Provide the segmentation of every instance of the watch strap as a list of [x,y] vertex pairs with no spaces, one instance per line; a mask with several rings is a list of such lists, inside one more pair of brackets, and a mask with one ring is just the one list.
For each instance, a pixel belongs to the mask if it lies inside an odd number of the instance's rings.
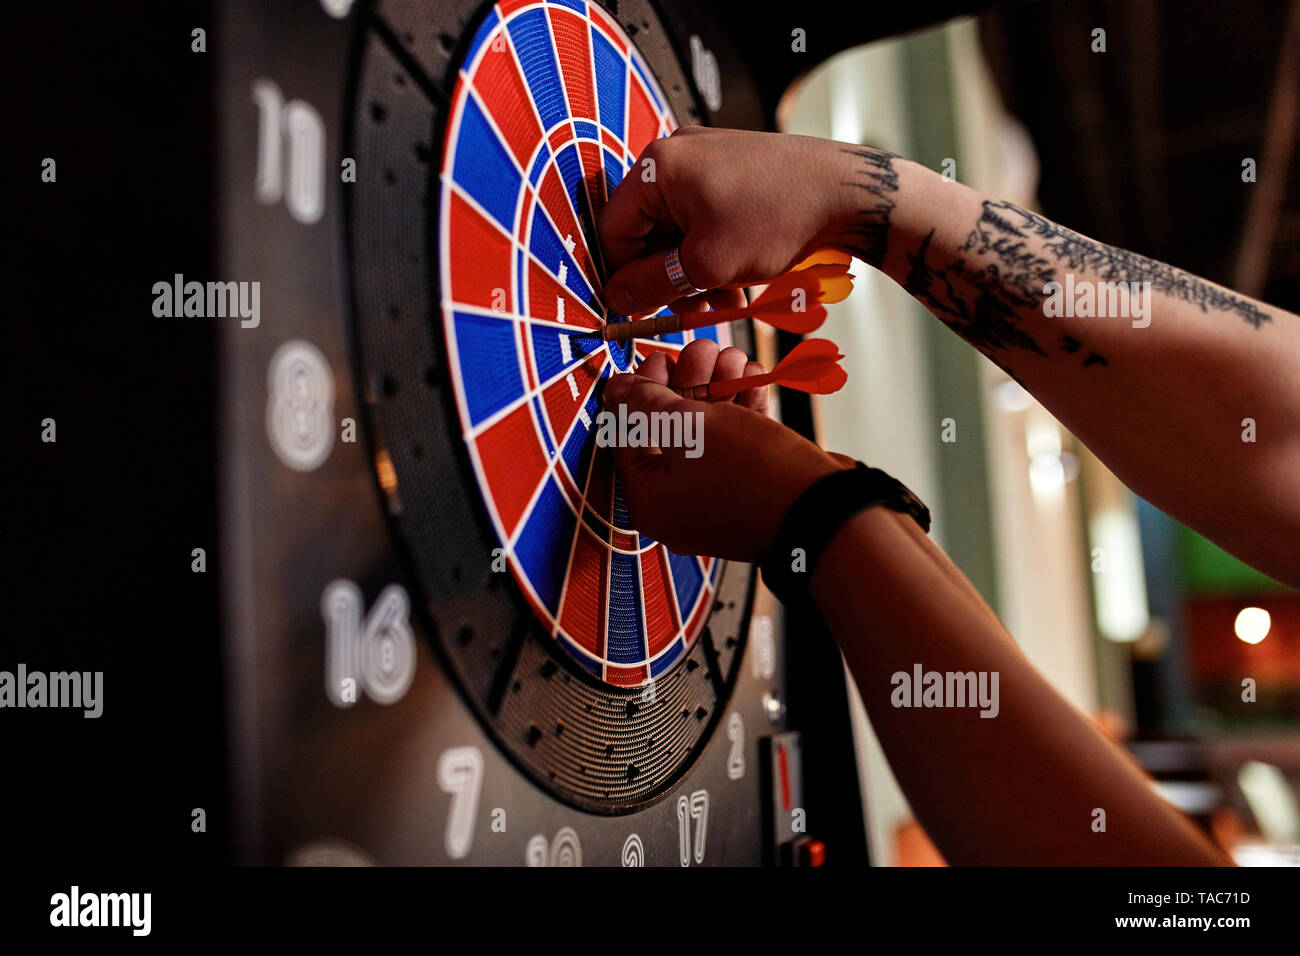
[[808,602],[808,584],[822,554],[840,528],[857,513],[870,507],[883,506],[911,516],[925,532],[929,532],[931,521],[928,509],[907,487],[885,472],[858,462],[854,468],[841,470],[816,481],[798,498],[783,521],[770,549],[759,563],[765,585],[787,606]]

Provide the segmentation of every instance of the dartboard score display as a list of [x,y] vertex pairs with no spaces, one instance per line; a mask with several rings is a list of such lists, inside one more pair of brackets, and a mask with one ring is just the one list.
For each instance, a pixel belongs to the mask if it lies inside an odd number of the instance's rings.
[[647,2],[572,0],[302,2],[289,14],[235,2],[216,28],[238,38],[220,62],[221,274],[262,279],[264,318],[258,330],[224,330],[226,417],[223,488],[232,724],[237,760],[237,857],[251,863],[322,862],[660,865],[757,864],[798,839],[799,747],[780,698],[786,651],[772,602],[748,565],[674,553],[634,528],[608,451],[594,441],[603,383],[658,351],[678,352],[697,333],[753,351],[748,324],[611,344],[590,332],[620,320],[601,300],[605,269],[594,227],[603,205],[649,143],[686,123],[704,122],[726,90],[686,11],[670,22]]

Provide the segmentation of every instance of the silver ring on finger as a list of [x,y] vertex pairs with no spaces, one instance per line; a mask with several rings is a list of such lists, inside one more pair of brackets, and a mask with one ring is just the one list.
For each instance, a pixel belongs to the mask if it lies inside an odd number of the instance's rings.
[[680,248],[672,248],[665,253],[664,260],[665,272],[674,291],[681,297],[699,294],[706,290],[694,286],[687,276],[680,262]]

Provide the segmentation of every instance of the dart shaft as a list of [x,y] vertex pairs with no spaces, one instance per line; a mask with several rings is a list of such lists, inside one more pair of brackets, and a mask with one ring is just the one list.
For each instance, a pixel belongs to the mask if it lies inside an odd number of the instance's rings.
[[668,314],[649,317],[628,322],[609,323],[601,329],[605,341],[619,341],[635,337],[646,337],[692,330],[720,324],[725,322],[758,315],[752,308],[730,308],[687,314]]
[[666,314],[625,322],[607,323],[602,329],[602,338],[606,341],[621,341],[635,337],[648,337],[678,332],[682,330],[682,317],[674,314]]

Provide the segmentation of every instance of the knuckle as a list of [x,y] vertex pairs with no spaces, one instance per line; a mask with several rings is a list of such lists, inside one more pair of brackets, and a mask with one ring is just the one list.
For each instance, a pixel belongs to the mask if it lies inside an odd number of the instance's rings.
[[658,138],[649,142],[643,149],[639,158],[643,160],[647,158],[655,159],[656,163],[664,154],[669,139],[664,138]]
[[701,353],[708,352],[717,353],[719,348],[717,344],[713,340],[705,338],[700,338],[692,341],[683,348],[682,353],[683,357],[696,355]]
[[698,288],[711,289],[722,285],[730,279],[726,272],[725,264],[721,263],[715,258],[698,254],[690,255],[683,251],[682,256],[682,267],[690,281]]
[[656,304],[655,280],[647,269],[637,269],[629,278],[625,287],[634,307],[643,308]]

